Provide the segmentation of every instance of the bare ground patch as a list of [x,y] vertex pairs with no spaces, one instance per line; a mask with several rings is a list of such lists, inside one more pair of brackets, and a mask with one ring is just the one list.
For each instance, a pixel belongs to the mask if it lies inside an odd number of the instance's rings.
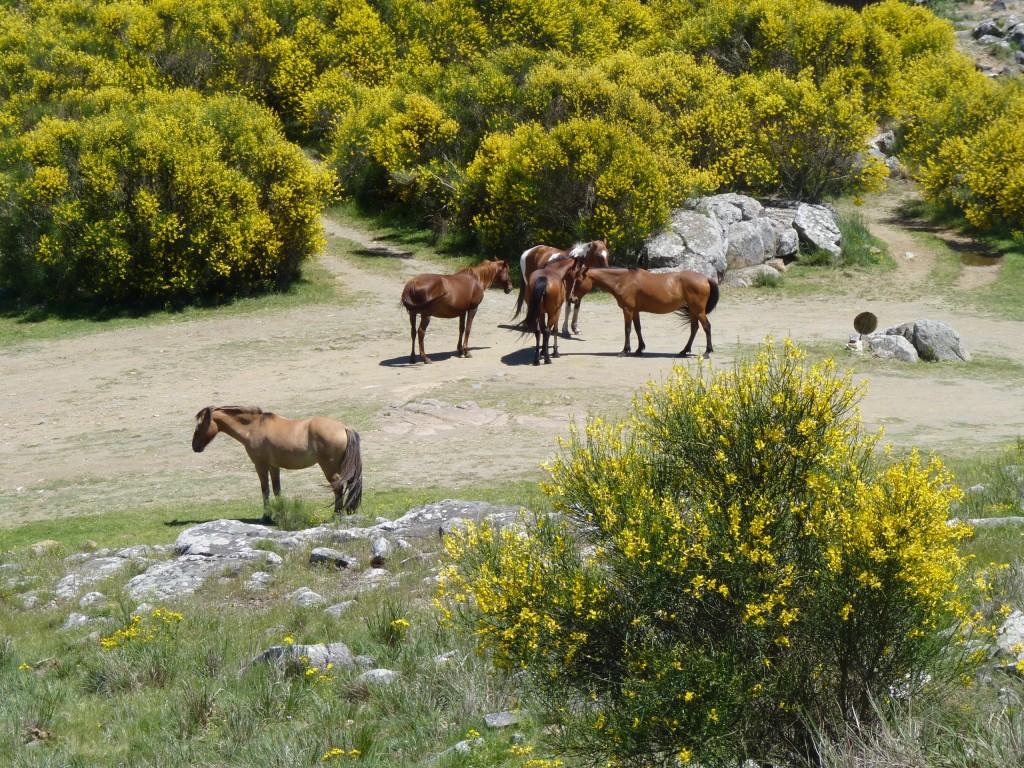
[[[642,316],[648,351],[642,358],[615,356],[623,342],[622,316],[613,301],[587,299],[581,313],[582,336],[561,342],[562,357],[549,366],[532,367],[532,340],[509,325],[515,296],[490,291],[474,321],[470,359],[454,357],[457,321],[434,320],[427,334],[427,349],[438,361],[431,366],[409,365],[409,320],[397,302],[404,281],[417,273],[438,270],[365,234],[327,222],[329,236],[349,238],[387,261],[368,267],[324,255],[322,261],[352,294],[339,304],[270,311],[251,317],[221,317],[143,325],[60,340],[31,343],[0,351],[0,464],[0,528],[26,521],[215,498],[259,500],[257,479],[241,446],[222,436],[199,456],[189,448],[194,414],[205,405],[252,404],[292,417],[322,413],[352,423],[362,434],[367,488],[473,487],[511,480],[543,478],[541,464],[552,457],[571,420],[624,414],[635,392],[650,380],[661,381],[677,363],[693,368],[697,361],[676,359],[685,332],[676,316]],[[945,300],[912,290],[929,255],[915,240],[919,262],[901,264],[892,284],[906,284],[908,299],[873,301],[867,287],[853,283],[844,295],[788,301],[753,289],[726,289],[712,317],[716,366],[728,366],[770,334],[834,352],[869,384],[861,410],[868,428],[883,426],[894,445],[966,453],[1024,435],[1024,383],[1015,375],[972,376],[945,365],[908,375],[898,367],[870,366],[844,350],[855,314],[868,309],[885,325],[926,317],[952,324],[972,353],[1024,365],[1023,324],[970,314]],[[284,494],[328,499],[319,471],[312,469],[283,475]],[[883,221],[868,211],[869,226],[897,252],[906,245],[899,225]]]

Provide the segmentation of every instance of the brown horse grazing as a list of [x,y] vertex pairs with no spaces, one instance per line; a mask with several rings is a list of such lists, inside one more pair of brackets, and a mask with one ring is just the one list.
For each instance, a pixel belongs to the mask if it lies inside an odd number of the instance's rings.
[[[567,250],[562,250],[546,245],[538,245],[524,251],[520,258],[522,281],[513,319],[518,318],[527,302],[527,283],[531,274],[554,260],[581,258],[587,266],[601,268],[609,266],[608,246],[606,240],[596,240],[588,243],[580,243]],[[573,334],[579,335],[578,322],[580,303],[587,290],[579,287],[574,291],[570,292],[566,299],[567,304],[564,324],[562,333],[569,338],[570,317],[569,305],[574,305],[571,324]]]
[[715,307],[719,299],[718,284],[700,273],[689,271],[654,273],[638,268],[589,269],[584,267],[578,279],[591,281],[593,285],[612,294],[623,312],[625,327],[625,345],[620,355],[630,354],[630,327],[632,322],[638,338],[638,347],[635,354],[640,355],[645,349],[639,316],[641,312],[663,314],[671,312],[678,312],[690,320],[690,335],[685,347],[679,354],[683,357],[689,356],[699,322],[706,334],[705,359],[712,353],[711,327],[707,316]]
[[[550,364],[552,356],[558,359],[558,323],[560,312],[575,283],[576,271],[580,268],[583,256],[551,260],[543,267],[535,271],[530,276],[527,291],[527,315],[523,324],[524,334],[533,331],[536,340],[534,365],[539,365],[542,354],[545,364]],[[553,354],[548,354],[549,339],[554,336]],[[543,334],[543,346],[541,340]]]
[[[452,275],[422,274],[408,281],[404,288],[401,301],[409,314],[411,326],[412,344],[410,363],[416,363],[416,342],[418,337],[420,355],[425,363],[431,363],[424,350],[424,336],[432,316],[443,318],[459,318],[459,336],[457,344],[457,356],[470,358],[469,338],[473,319],[486,291],[497,281],[507,295],[513,290],[508,264],[500,259],[485,261],[475,266],[465,268]],[[417,333],[417,315],[421,316],[420,326]]]
[[[362,461],[359,435],[354,429],[338,421],[323,417],[295,420],[287,419],[253,406],[208,406],[197,413],[192,445],[194,452],[202,452],[219,432],[225,432],[244,446],[258,473],[265,507],[269,504],[268,473],[272,482],[275,496],[281,496],[280,469],[303,469],[318,463],[335,494],[334,512],[354,512],[360,504],[362,492]],[[265,514],[264,521],[269,521],[269,516]]]

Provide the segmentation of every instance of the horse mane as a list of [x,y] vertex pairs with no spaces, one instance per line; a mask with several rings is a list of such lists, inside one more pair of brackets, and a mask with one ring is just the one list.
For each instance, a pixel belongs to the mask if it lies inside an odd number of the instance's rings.
[[233,405],[231,406],[224,406],[216,407],[215,410],[223,411],[233,415],[256,415],[260,417],[260,422],[276,417],[273,412],[265,411],[260,407],[256,406],[239,406]]
[[585,256],[589,251],[591,243],[584,243],[577,243],[569,250],[565,256],[559,258],[573,258]]

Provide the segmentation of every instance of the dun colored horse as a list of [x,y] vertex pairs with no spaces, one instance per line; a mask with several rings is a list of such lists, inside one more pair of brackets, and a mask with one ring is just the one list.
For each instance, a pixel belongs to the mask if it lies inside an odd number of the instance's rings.
[[[465,268],[452,275],[422,274],[408,281],[404,288],[401,301],[409,314],[411,327],[412,345],[410,363],[416,363],[416,342],[418,337],[420,355],[425,363],[431,363],[424,350],[424,337],[431,317],[448,318],[459,317],[459,336],[457,344],[457,356],[470,358],[469,338],[473,319],[487,289],[497,281],[507,295],[513,290],[508,264],[500,258],[483,262],[475,266]],[[419,328],[417,333],[417,314],[421,317]]]
[[318,463],[335,494],[334,511],[353,512],[359,507],[362,493],[362,461],[359,435],[354,429],[336,420],[320,417],[298,420],[288,419],[252,406],[208,406],[197,413],[192,445],[194,452],[202,452],[219,432],[224,432],[241,443],[255,466],[260,482],[265,508],[269,503],[270,490],[267,477],[272,481],[275,496],[281,496],[280,469],[303,469]]
[[[530,275],[527,290],[528,297],[526,318],[523,324],[524,334],[533,331],[535,335],[535,357],[533,365],[539,365],[542,354],[545,364],[550,364],[552,356],[558,359],[558,321],[561,310],[574,285],[576,270],[580,268],[583,256],[575,258],[565,258],[549,261],[547,265],[535,271]],[[553,355],[548,353],[549,341],[553,335]]]
[[[588,243],[580,243],[567,250],[562,250],[546,245],[537,245],[523,252],[520,258],[522,281],[513,319],[519,316],[526,305],[528,295],[526,289],[529,276],[552,261],[583,257],[583,261],[587,266],[599,268],[608,267],[608,249],[606,240],[596,240]],[[566,298],[566,312],[562,333],[569,338],[570,318],[569,304],[573,306],[571,325],[573,334],[579,334],[578,317],[581,300],[588,290],[577,284],[576,290],[569,292]]]
[[719,288],[714,281],[699,273],[691,271],[652,273],[640,268],[621,268],[593,269],[583,268],[579,280],[591,280],[593,285],[612,294],[623,312],[625,328],[625,345],[620,355],[630,354],[630,323],[635,327],[638,340],[636,355],[641,355],[645,348],[639,316],[641,312],[663,314],[677,312],[690,319],[690,336],[680,356],[689,357],[699,322],[706,334],[705,359],[712,353],[711,327],[707,316],[716,307],[719,297]]

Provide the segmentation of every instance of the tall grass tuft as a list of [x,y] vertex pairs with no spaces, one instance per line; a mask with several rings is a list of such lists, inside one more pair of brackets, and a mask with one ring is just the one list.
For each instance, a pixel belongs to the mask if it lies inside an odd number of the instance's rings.
[[842,251],[841,264],[845,266],[865,267],[878,265],[886,262],[888,250],[887,245],[870,233],[863,215],[858,214],[838,217],[837,223],[841,233],[841,247]]

